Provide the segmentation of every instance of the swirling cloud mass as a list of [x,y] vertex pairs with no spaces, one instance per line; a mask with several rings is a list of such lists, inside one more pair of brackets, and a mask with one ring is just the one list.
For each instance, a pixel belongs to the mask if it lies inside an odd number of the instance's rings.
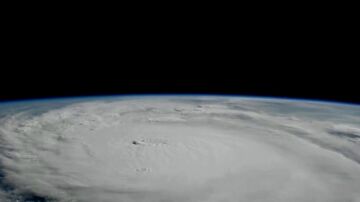
[[4,201],[105,202],[157,202],[161,201],[180,202],[216,202],[220,201],[269,202],[302,202],[306,201],[347,202],[360,202],[360,107],[356,106],[300,101],[230,97],[183,96],[151,97],[106,98],[71,100],[66,101],[30,102],[0,105],[0,201]]

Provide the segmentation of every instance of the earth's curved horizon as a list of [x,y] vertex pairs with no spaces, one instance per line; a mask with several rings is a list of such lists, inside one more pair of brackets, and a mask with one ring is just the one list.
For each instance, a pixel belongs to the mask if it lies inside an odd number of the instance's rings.
[[0,105],[5,104],[23,103],[32,102],[45,102],[60,101],[83,100],[90,99],[88,100],[101,99],[105,100],[108,99],[117,99],[136,98],[157,97],[155,98],[164,97],[194,97],[231,98],[235,98],[257,100],[271,100],[299,102],[318,103],[334,105],[360,106],[360,103],[343,100],[328,99],[316,98],[296,97],[288,96],[263,96],[259,95],[225,94],[216,94],[208,93],[210,94],[198,93],[178,93],[180,94],[172,93],[141,93],[137,94],[109,94],[91,95],[69,96],[56,96],[44,97],[26,98],[22,98],[6,100],[0,100]]
[[140,94],[138,95],[123,95],[51,98],[0,102],[0,201],[8,202],[45,201],[58,202],[109,201],[140,202],[145,201],[200,202],[235,201],[258,202],[262,201],[273,202],[291,201],[296,202],[310,201],[315,202],[360,202],[360,105],[323,100],[233,95],[175,94]]

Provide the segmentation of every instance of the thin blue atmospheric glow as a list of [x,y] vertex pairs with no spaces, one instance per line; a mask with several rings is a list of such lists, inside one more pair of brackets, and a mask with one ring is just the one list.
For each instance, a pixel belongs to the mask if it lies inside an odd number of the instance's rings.
[[259,96],[255,95],[235,94],[213,94],[191,93],[157,93],[143,94],[116,94],[94,95],[71,96],[55,97],[36,98],[30,99],[22,99],[6,101],[1,101],[0,99],[0,104],[12,104],[12,105],[17,103],[21,104],[25,103],[34,102],[38,103],[55,101],[64,102],[71,102],[75,101],[93,100],[95,101],[101,99],[120,99],[133,98],[156,97],[191,97],[224,98],[236,98],[249,100],[270,101],[282,101],[301,102],[336,105],[359,107],[360,103],[350,102],[343,102],[331,100],[321,99],[315,99],[301,98],[282,96]]
[[19,103],[38,102],[61,101],[65,102],[70,101],[98,100],[101,99],[113,99],[117,98],[121,99],[132,98],[155,97],[204,97],[223,98],[225,97],[254,100],[272,101],[276,100],[281,101],[304,102],[313,103],[342,105],[359,106],[359,103],[345,102],[340,102],[332,100],[318,99],[297,98],[293,97],[279,96],[256,96],[252,95],[230,94],[193,94],[189,93],[183,94],[175,94],[171,93],[167,94],[157,94],[154,93],[150,94],[120,94],[98,95],[71,96],[57,97],[38,98],[30,99],[24,99],[5,101],[0,100],[0,104],[4,104],[8,103],[11,104]]

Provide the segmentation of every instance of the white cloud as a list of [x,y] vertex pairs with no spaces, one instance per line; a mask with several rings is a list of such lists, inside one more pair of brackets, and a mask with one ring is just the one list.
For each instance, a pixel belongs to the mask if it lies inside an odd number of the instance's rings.
[[[76,103],[32,116],[37,109],[8,115],[0,120],[0,160],[3,165],[1,169],[6,175],[6,182],[12,185],[19,196],[29,193],[62,201],[202,201],[295,201],[359,201],[360,173],[360,166],[356,159],[360,152],[359,145],[326,133],[327,129],[333,127],[337,128],[348,123],[335,123],[329,120],[319,120],[315,115],[312,120],[308,112],[306,117],[291,111],[294,106],[284,105],[287,114],[271,113],[271,102],[232,100],[230,104],[226,101],[213,101],[207,103],[203,97],[198,103],[194,99],[187,101],[173,99],[155,98],[120,100],[113,102],[90,102]],[[0,191],[0,201],[5,199],[6,193]],[[323,108],[325,115],[328,107]]]

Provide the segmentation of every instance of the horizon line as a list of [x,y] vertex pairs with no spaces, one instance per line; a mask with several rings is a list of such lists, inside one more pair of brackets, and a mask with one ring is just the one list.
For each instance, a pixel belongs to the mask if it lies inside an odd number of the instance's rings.
[[22,98],[10,100],[0,100],[0,104],[12,103],[35,102],[39,102],[59,100],[69,100],[99,98],[103,98],[126,97],[188,97],[192,96],[203,97],[231,97],[247,99],[273,100],[295,101],[296,102],[303,101],[315,103],[331,104],[340,105],[360,106],[360,103],[354,102],[345,101],[341,101],[326,99],[297,97],[283,96],[270,96],[238,94],[204,93],[128,93],[126,94],[110,94],[88,95],[64,96],[54,96],[34,98]]

